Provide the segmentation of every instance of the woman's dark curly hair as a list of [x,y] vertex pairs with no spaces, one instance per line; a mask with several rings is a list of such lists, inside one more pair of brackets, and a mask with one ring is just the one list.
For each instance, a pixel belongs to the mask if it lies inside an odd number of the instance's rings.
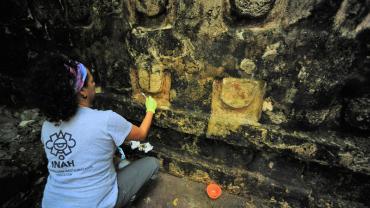
[[[69,60],[66,56],[59,54],[51,54],[44,57],[33,66],[31,72],[31,89],[33,93],[34,103],[47,118],[48,121],[53,122],[67,121],[73,117],[77,111],[78,107],[78,99],[74,89],[75,79],[73,75],[66,69],[65,64],[75,68],[77,67],[74,62]],[[86,78],[84,86],[88,83]]]

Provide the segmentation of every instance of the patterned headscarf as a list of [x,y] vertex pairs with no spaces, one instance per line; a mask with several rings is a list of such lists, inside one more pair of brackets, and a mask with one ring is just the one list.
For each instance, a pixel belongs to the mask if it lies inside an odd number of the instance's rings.
[[75,85],[74,86],[75,92],[78,93],[82,88],[86,79],[87,75],[87,70],[85,66],[83,64],[76,61],[73,61],[74,65],[78,66],[76,67],[78,68],[71,67],[70,65],[64,64],[64,65],[69,72],[69,73],[73,75],[75,79],[74,81]]

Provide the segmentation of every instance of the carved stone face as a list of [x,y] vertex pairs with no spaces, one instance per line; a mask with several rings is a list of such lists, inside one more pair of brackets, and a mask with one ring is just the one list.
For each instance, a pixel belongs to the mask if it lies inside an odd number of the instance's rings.
[[144,92],[154,93],[158,93],[162,90],[162,86],[164,78],[163,70],[153,67],[154,71],[154,72],[143,69],[139,69],[138,71],[138,75],[139,83],[140,87],[144,90]]
[[257,83],[251,80],[244,79],[228,78],[224,78],[222,82],[222,86],[220,98],[223,102],[224,103],[228,106],[235,109],[241,108],[249,106],[253,99],[255,98],[256,94],[256,87]]
[[222,81],[214,81],[212,92],[212,112],[209,120],[207,132],[208,135],[227,135],[231,131],[236,130],[240,125],[251,124],[256,124],[260,117],[265,89],[265,84],[263,81],[249,80],[251,79],[232,78],[228,77],[223,79]]

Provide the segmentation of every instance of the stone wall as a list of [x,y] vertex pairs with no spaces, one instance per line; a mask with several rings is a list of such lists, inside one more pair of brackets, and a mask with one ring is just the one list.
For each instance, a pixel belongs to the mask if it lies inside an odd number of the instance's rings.
[[69,0],[51,1],[41,0],[13,1],[1,1],[1,19],[2,60],[0,76],[0,91],[5,95],[2,102],[23,105],[27,102],[27,71],[30,63],[42,54],[57,50],[77,58],[90,67],[103,92],[98,96],[96,107],[116,110],[133,122],[139,122],[144,113],[144,94],[153,96],[158,102],[159,107],[149,139],[155,146],[153,154],[162,160],[163,170],[179,176],[185,176],[201,182],[218,181],[227,191],[246,196],[251,194],[267,199],[272,203],[294,207],[326,207],[366,206],[370,204],[366,192],[370,191],[370,152],[370,87],[369,83],[370,25],[369,1],[359,0],[306,0],[302,2],[290,0],[178,0],[129,0],[95,1]]

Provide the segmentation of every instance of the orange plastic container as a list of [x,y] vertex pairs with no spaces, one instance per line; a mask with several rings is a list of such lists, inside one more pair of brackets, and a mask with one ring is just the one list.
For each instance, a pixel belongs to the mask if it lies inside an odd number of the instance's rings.
[[207,194],[209,197],[210,198],[215,200],[215,199],[219,198],[222,193],[222,191],[220,187],[220,186],[215,183],[211,183],[207,186],[206,190]]

